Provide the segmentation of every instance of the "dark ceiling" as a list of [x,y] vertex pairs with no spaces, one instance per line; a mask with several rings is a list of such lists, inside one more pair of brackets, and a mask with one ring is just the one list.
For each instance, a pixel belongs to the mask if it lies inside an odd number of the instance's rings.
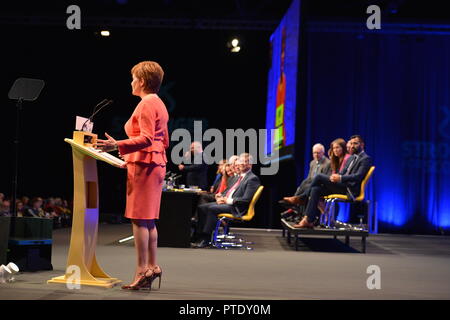
[[[105,0],[63,1],[59,0],[41,1],[32,1],[16,0],[2,2],[0,16],[18,17],[38,15],[43,16],[52,16],[64,13],[68,5],[75,4],[79,5],[84,16],[109,17],[146,17],[168,19],[178,19],[182,18],[195,19],[219,19],[242,20],[264,20],[268,21],[281,19],[292,0],[156,0],[141,1],[137,0]],[[368,6],[374,4],[379,5],[385,18],[392,19],[404,19],[418,22],[425,21],[449,21],[450,13],[446,8],[448,1],[442,0],[438,1],[412,0],[303,0],[305,19],[356,19],[367,16],[366,11]]]

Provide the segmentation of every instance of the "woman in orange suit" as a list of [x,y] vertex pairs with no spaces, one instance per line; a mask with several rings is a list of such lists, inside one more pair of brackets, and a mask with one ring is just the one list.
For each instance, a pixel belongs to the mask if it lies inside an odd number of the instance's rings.
[[169,140],[167,124],[169,116],[166,107],[157,94],[162,81],[164,72],[157,62],[143,61],[131,69],[132,79],[131,86],[133,95],[139,96],[141,100],[125,125],[125,131],[129,139],[117,141],[106,133],[107,140],[98,139],[96,147],[104,151],[110,151],[118,149],[120,154],[126,162],[127,176],[127,193],[125,217],[129,218],[132,222],[135,245],[137,253],[137,265],[134,280],[131,284],[122,287],[122,289],[135,290],[143,288],[151,289],[152,281],[159,277],[159,286],[161,282],[162,269],[156,264],[157,238],[157,230],[154,221],[159,218],[160,205],[163,183],[166,171],[167,160],[165,150],[169,145]]

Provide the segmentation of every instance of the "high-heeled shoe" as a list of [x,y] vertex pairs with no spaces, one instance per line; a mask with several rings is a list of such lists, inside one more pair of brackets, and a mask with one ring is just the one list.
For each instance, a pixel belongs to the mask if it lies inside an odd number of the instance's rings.
[[[160,289],[162,276],[162,269],[158,266],[154,267],[156,268],[150,269],[145,273],[146,278],[146,282],[143,288],[150,290],[151,290],[152,285],[153,281],[157,278],[159,278],[159,284],[158,289]],[[157,267],[159,270],[159,272],[156,272]],[[149,275],[148,272],[151,271],[151,272]]]
[[146,286],[147,280],[146,273],[151,269],[149,269],[144,272],[139,273],[138,275],[139,277],[137,281],[133,286],[133,284],[127,285],[122,286],[121,288],[125,290],[139,290]]

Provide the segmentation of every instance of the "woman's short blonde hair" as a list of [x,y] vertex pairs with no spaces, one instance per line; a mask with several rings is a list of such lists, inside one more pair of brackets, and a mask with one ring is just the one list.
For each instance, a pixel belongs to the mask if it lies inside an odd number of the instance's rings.
[[158,93],[164,76],[164,72],[160,65],[156,62],[152,61],[143,61],[134,66],[131,70],[131,74],[140,80],[144,80],[144,90],[153,93]]

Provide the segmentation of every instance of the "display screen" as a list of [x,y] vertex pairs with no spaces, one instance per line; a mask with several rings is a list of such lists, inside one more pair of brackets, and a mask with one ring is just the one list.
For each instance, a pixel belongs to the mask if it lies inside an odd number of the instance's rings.
[[[270,38],[270,54],[271,60],[268,78],[268,91],[266,111],[266,128],[269,132],[266,147],[266,155],[271,156],[276,149],[281,157],[293,154],[296,132],[295,132],[297,97],[298,55],[299,45],[300,11],[300,0],[294,0],[281,22]],[[275,129],[274,134],[271,134],[271,129]]]

